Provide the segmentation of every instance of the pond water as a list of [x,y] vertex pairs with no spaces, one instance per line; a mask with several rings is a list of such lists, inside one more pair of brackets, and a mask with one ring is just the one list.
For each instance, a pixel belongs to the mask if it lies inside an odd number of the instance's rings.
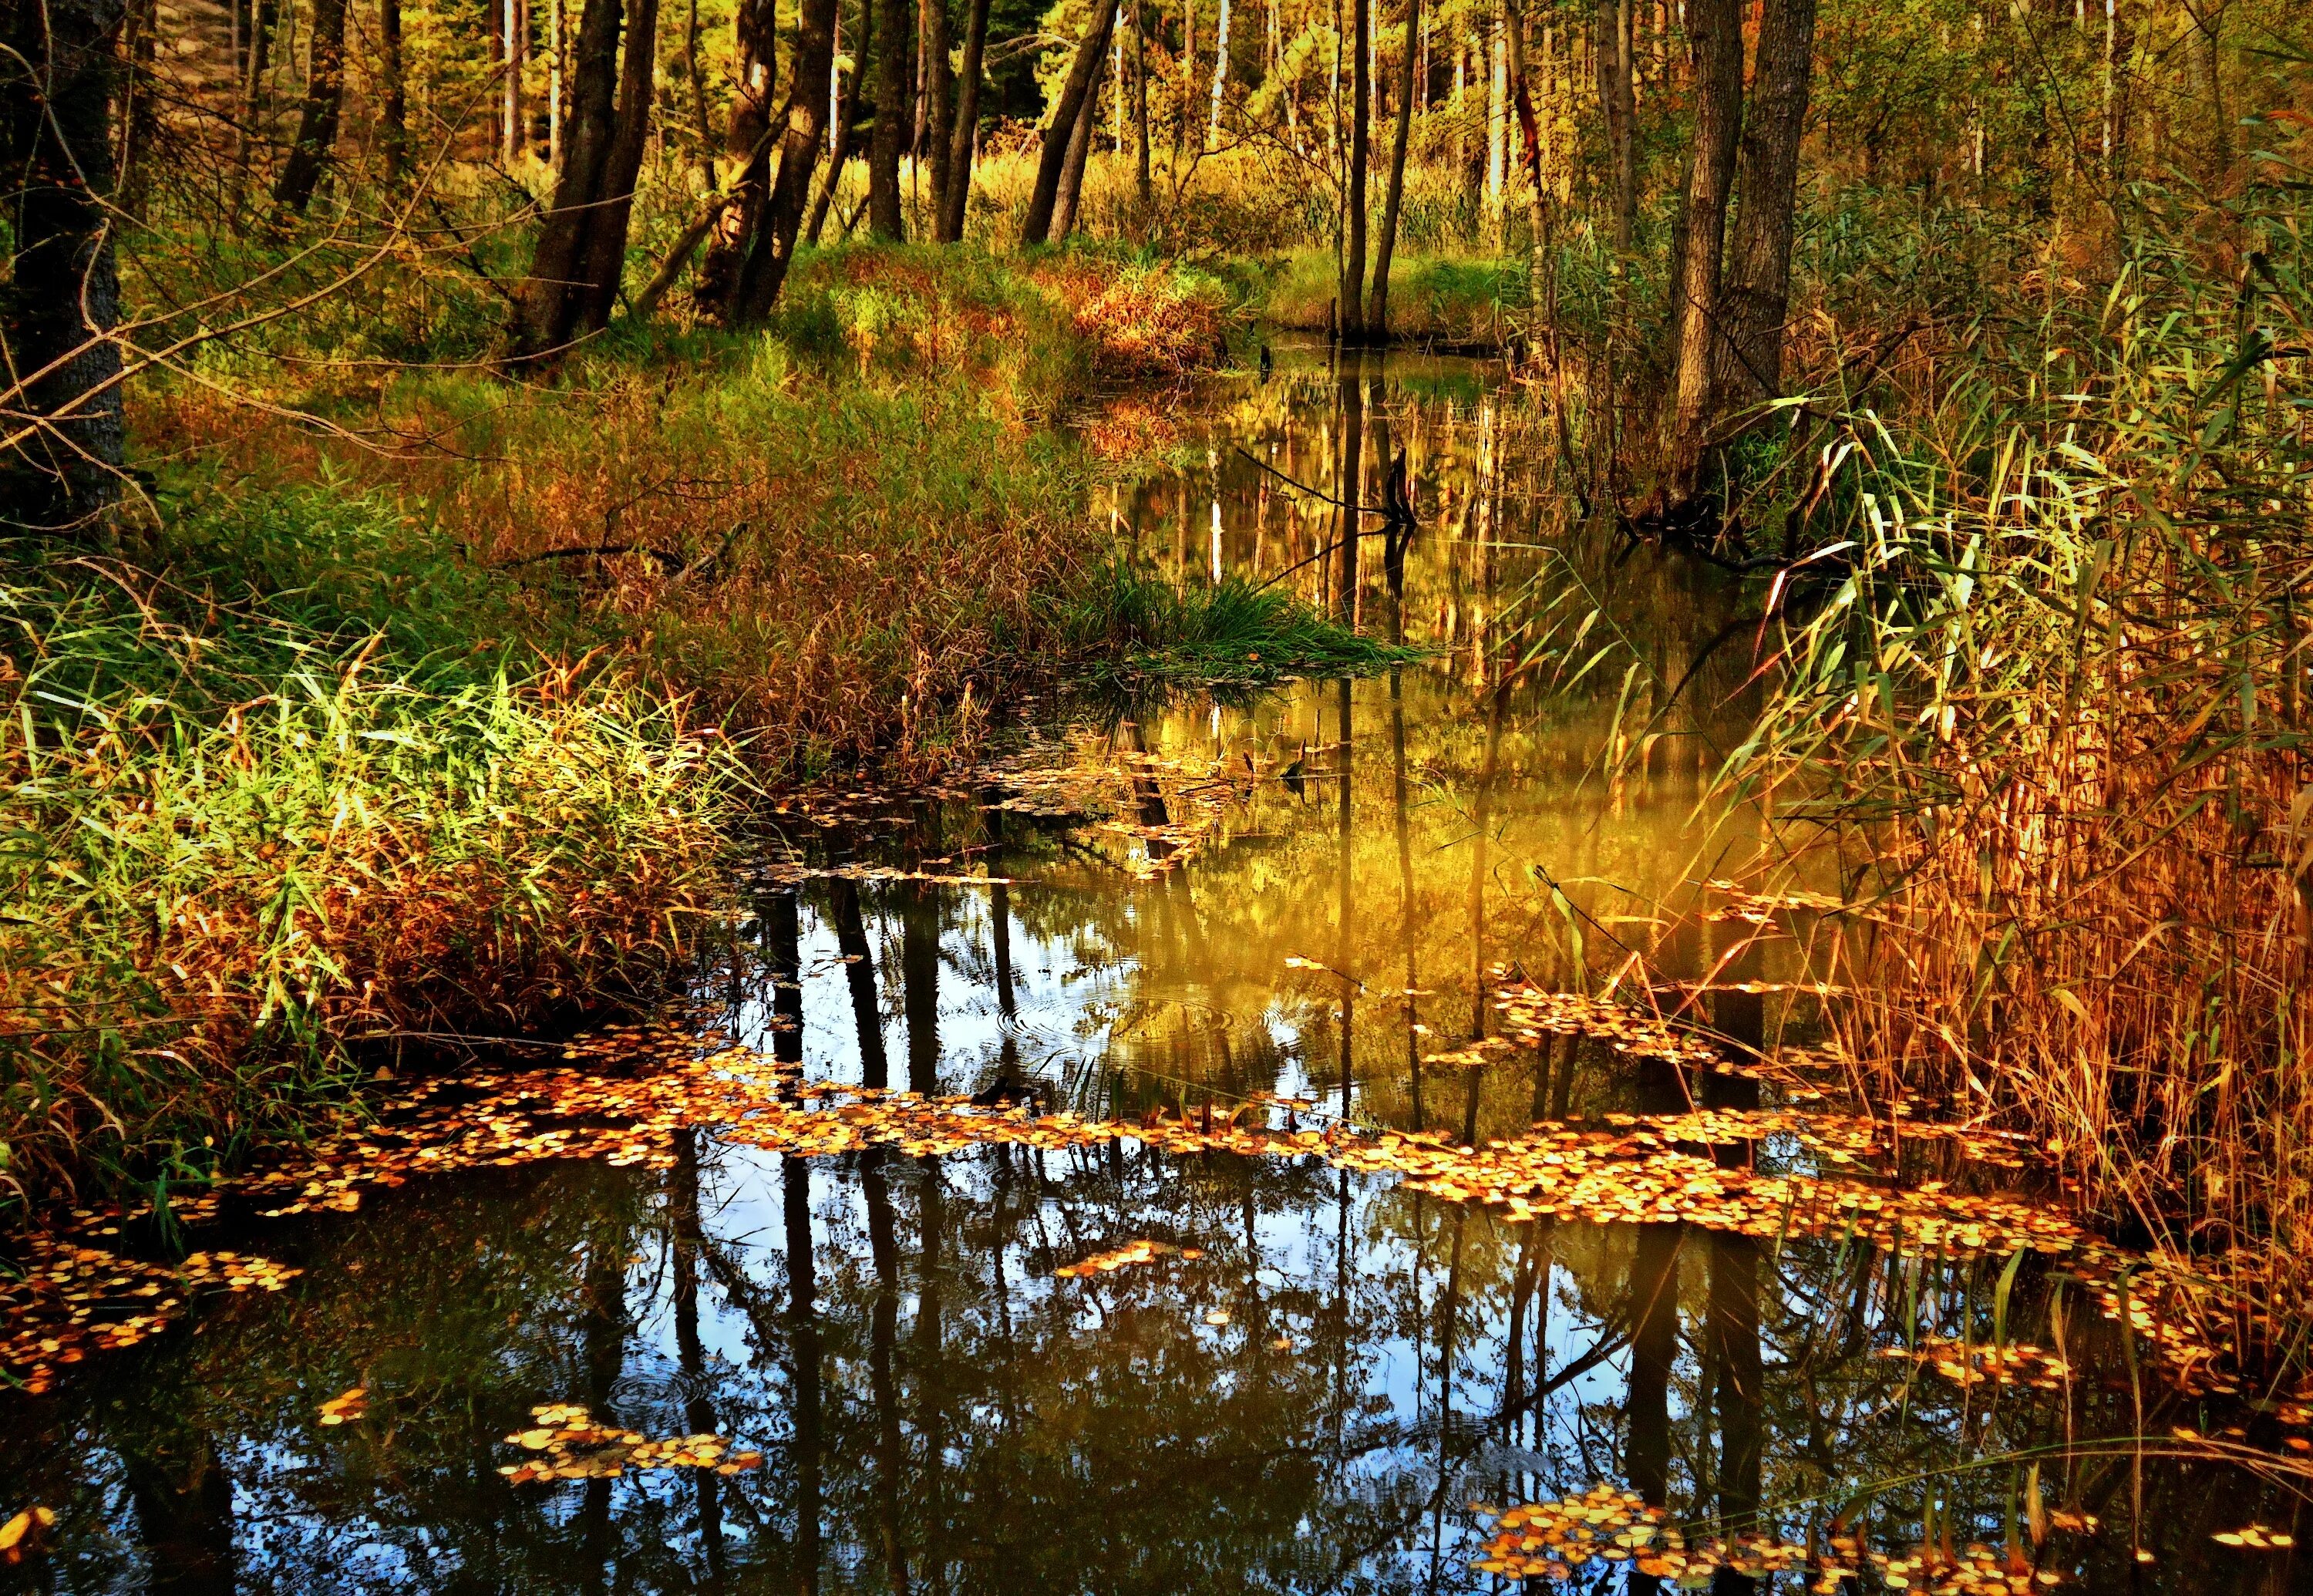
[[[1341,373],[1319,351],[1280,347],[1271,367],[1121,418],[1174,436],[1178,466],[1116,496],[1117,524],[1190,581],[1250,572],[1434,650],[1391,675],[1137,709],[1121,722],[1050,727],[982,786],[793,805],[700,981],[696,1024],[759,1057],[779,1095],[872,1124],[878,1087],[956,1097],[952,1119],[1032,1101],[1004,1137],[796,1151],[792,1134],[670,1117],[606,1158],[484,1158],[270,1220],[246,1192],[187,1239],[296,1269],[277,1287],[200,1295],[165,1329],[58,1366],[43,1395],[0,1392],[0,1517],[48,1506],[44,1553],[0,1568],[0,1585],[72,1592],[1498,1592],[1557,1556],[1572,1589],[2306,1590],[2300,1458],[2313,1424],[2300,1405],[2182,1394],[2159,1377],[2161,1324],[2130,1336],[2098,1304],[2113,1271],[1969,1221],[1939,1232],[1811,1221],[1793,1196],[1760,1225],[1688,1220],[1702,1187],[1844,1193],[1850,1215],[1895,1212],[1897,1193],[2055,1201],[1995,1138],[1846,1134],[1800,1115],[1837,1081],[1809,1067],[1825,924],[1705,884],[1743,872],[1756,836],[1695,820],[1751,669],[1738,596],[1702,571],[1558,515],[1546,440],[1517,436],[1502,372],[1480,362],[1394,356]],[[1553,1211],[1472,1200],[1456,1151],[1566,1124],[1564,1152],[1686,1115],[1685,1128]],[[1606,982],[1710,1042],[1668,1062],[1592,1027],[1521,1024],[1520,1000]],[[508,1474],[602,1444],[590,1425],[693,1442],[689,1466],[530,1480]],[[1380,505],[1403,451],[1415,525],[1341,556],[1332,493]],[[1494,1511],[1572,1497],[1594,1545],[1497,1544]],[[1756,1574],[1666,1556],[1674,1526],[1689,1547],[1746,1533]],[[699,1054],[679,1034],[618,1038],[579,1062]],[[99,1216],[81,1244],[130,1255],[151,1239]],[[1275,1151],[1231,1151],[1214,1116],[1269,1127]],[[1434,1151],[1446,1177],[1410,1180],[1397,1148]],[[511,1045],[495,1068],[556,1063],[555,1049]],[[1663,1203],[1627,1172],[1668,1169]]]

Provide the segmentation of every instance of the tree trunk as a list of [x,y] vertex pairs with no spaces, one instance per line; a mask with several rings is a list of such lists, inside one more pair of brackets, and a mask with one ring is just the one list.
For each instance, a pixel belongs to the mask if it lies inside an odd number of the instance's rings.
[[257,0],[251,18],[251,31],[235,132],[233,164],[234,172],[229,213],[238,225],[243,197],[251,174],[253,145],[261,116],[268,116],[269,109],[266,104],[266,80],[270,62],[270,50],[278,14],[278,0]]
[[860,0],[860,24],[850,80],[838,96],[835,126],[830,156],[830,165],[823,181],[817,187],[803,234],[814,246],[820,242],[824,224],[853,147],[861,93],[874,55],[873,0]]
[[647,140],[653,110],[658,0],[632,0],[619,87],[617,119],[602,189],[603,202],[591,215],[584,267],[585,288],[580,313],[583,331],[596,331],[608,325],[623,278],[633,198]]
[[1691,495],[1711,411],[1712,348],[1719,336],[1719,287],[1728,200],[1732,186],[1741,110],[1744,57],[1739,0],[1687,0],[1686,20],[1694,57],[1695,131],[1692,171],[1686,195],[1686,234],[1682,274],[1672,285],[1678,329],[1671,425],[1669,495],[1674,503]]
[[871,0],[875,9],[875,29],[884,41],[875,64],[874,85],[875,120],[868,156],[868,212],[872,236],[881,241],[898,242],[904,234],[899,169],[909,130],[910,52],[904,43],[910,36],[908,0]]
[[1037,174],[1020,237],[1023,246],[1044,243],[1051,230],[1054,210],[1078,119],[1092,100],[1095,85],[1103,66],[1116,7],[1109,3],[1090,20],[1042,138]]
[[1134,113],[1136,137],[1136,181],[1139,202],[1144,212],[1151,202],[1153,193],[1146,42],[1148,0],[1133,0],[1134,54]]
[[307,84],[301,110],[298,137],[279,175],[273,195],[277,206],[302,216],[334,150],[342,105],[347,0],[314,0],[313,30],[309,45]]
[[1598,0],[1595,16],[1593,44],[1599,101],[1607,136],[1614,185],[1614,236],[1616,251],[1626,252],[1631,248],[1636,201],[1634,128],[1635,121],[1631,0]]
[[954,75],[949,61],[952,31],[945,0],[919,0],[923,14],[924,61],[923,97],[926,110],[926,155],[929,162],[933,213],[932,237],[939,242],[953,160],[952,134],[955,120]]
[[1228,57],[1232,0],[1219,0],[1216,42],[1216,59],[1210,87],[1210,111],[1204,148],[1209,152],[1218,141],[1228,69]]
[[963,236],[972,182],[974,147],[983,77],[982,64],[991,0],[971,0],[958,99],[950,141],[945,177],[940,187],[940,214],[937,238],[942,242],[959,242]]
[[739,305],[743,321],[758,324],[770,315],[790,266],[823,136],[832,75],[839,0],[802,0],[791,87],[787,99],[785,128],[780,138],[778,167],[741,277]]
[[119,208],[125,216],[140,223],[145,219],[154,145],[160,126],[155,106],[158,85],[155,71],[158,0],[134,0],[128,16],[122,52],[128,65],[124,85],[120,154],[117,164]]
[[1405,42],[1399,66],[1398,101],[1383,217],[1376,258],[1370,301],[1366,319],[1368,335],[1374,342],[1385,342],[1388,337],[1390,277],[1402,208],[1403,181],[1416,91],[1415,43],[1421,22],[1421,0],[1408,0]]
[[120,354],[110,336],[119,319],[119,293],[112,234],[105,214],[113,166],[111,100],[115,74],[114,35],[128,10],[124,0],[47,0],[10,9],[4,39],[8,52],[0,66],[0,151],[9,173],[4,198],[14,253],[10,278],[0,288],[0,334],[12,385],[0,388],[0,411],[8,417],[0,457],[0,523],[44,529],[97,528],[119,497],[124,463]]
[[2185,7],[2192,24],[2193,51],[2208,103],[2209,132],[2204,182],[2212,190],[2221,186],[2232,164],[2232,129],[2226,113],[2221,73],[2220,44],[2226,0],[2198,0]]
[[1051,236],[1054,242],[1064,242],[1075,231],[1084,175],[1088,158],[1089,147],[1098,119],[1098,94],[1102,75],[1096,67],[1095,81],[1086,96],[1069,142],[1067,160],[1056,198]]
[[588,224],[601,204],[619,132],[617,69],[620,25],[620,0],[586,0],[575,51],[572,119],[553,203],[542,223],[530,272],[523,286],[515,348],[518,354],[535,356],[556,350],[569,341],[585,304],[592,230]]
[[1345,192],[1345,233],[1340,292],[1339,336],[1343,342],[1361,342],[1365,337],[1364,304],[1367,261],[1367,188],[1371,100],[1370,68],[1371,0],[1353,0],[1352,120]]
[[732,201],[719,215],[693,288],[694,300],[729,320],[735,317],[737,285],[749,244],[754,236],[770,185],[770,133],[776,63],[776,0],[742,0],[734,18],[734,70],[736,90],[729,118],[725,153],[740,164],[733,181]]
[[1809,96],[1816,0],[1763,0],[1751,101],[1745,117],[1738,162],[1739,203],[1725,269],[1719,317],[1725,339],[1716,347],[1718,407],[1755,405],[1779,395],[1784,322],[1787,313],[1799,160]]
[[380,59],[381,135],[385,172],[390,181],[399,181],[407,175],[409,164],[407,119],[406,66],[403,48],[401,0],[380,0]]

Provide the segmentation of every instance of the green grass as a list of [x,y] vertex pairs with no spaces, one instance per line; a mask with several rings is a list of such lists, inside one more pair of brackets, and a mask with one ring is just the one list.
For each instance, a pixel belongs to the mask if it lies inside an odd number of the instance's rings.
[[1360,636],[1279,588],[1262,586],[1234,572],[1218,585],[1181,585],[1120,559],[1101,569],[1078,592],[1062,630],[1094,682],[1155,689],[1259,687],[1290,677],[1362,675],[1417,660],[1420,654]]
[[474,648],[471,626],[491,613],[469,574],[430,556],[378,503],[317,491],[208,504],[127,558],[59,560],[52,549],[0,551],[0,1207],[145,1182],[193,1181],[259,1139],[294,1133],[348,1087],[358,1039],[466,1027],[497,1031],[618,1001],[651,987],[720,892],[716,828],[731,790],[714,745],[687,736],[682,710],[607,675],[558,668],[507,644]]

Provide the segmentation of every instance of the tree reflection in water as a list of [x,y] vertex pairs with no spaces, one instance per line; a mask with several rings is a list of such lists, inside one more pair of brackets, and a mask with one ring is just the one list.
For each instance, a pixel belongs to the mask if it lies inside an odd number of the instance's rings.
[[[1929,1500],[1948,1503],[1955,1540],[2005,1545],[2031,1460],[2049,1502],[2099,1516],[2102,1534],[2054,1539],[2045,1558],[2093,1590],[2285,1590],[2303,1565],[2217,1548],[2208,1536],[2253,1521],[2305,1532],[2276,1486],[2099,1446],[2138,1425],[2119,1343],[2042,1258],[2019,1265],[2004,1306],[2008,1337],[2056,1344],[2051,1308],[2068,1301],[2069,1389],[1963,1390],[1885,1354],[1923,1334],[1991,1339],[1992,1260],[1890,1257],[1863,1244],[1501,1218],[1305,1159],[1165,1158],[1121,1142],[1062,1153],[994,1145],[929,1161],[880,1150],[815,1164],[684,1133],[666,1173],[572,1162],[426,1179],[245,1240],[306,1270],[283,1294],[214,1301],[185,1328],[93,1362],[48,1398],[0,1397],[0,1510],[41,1501],[63,1514],[40,1580],[57,1591],[1164,1592],[1481,1591],[1472,1503],[1547,1499],[1614,1482],[1693,1527],[1820,1534],[1842,1507],[1889,1549],[1915,1542]],[[1442,1124],[1474,1142],[1549,1117],[1756,1102],[1740,1077],[1641,1070],[1592,1041],[1506,1049],[1478,1068],[1425,1063],[1489,1028],[1489,964],[1589,985],[1636,948],[1664,974],[1774,977],[1790,951],[1695,913],[1711,864],[1686,830],[1721,706],[1750,668],[1706,647],[1728,630],[1729,602],[1700,578],[1578,525],[1555,529],[1551,557],[1592,581],[1649,670],[1601,669],[1570,698],[1532,667],[1544,468],[1504,444],[1478,368],[1403,362],[1281,375],[1221,416],[1227,435],[1306,481],[1337,469],[1367,491],[1402,449],[1424,516],[1410,543],[1306,565],[1310,593],[1442,652],[1370,682],[1311,683],[1245,704],[1138,707],[1118,745],[1275,772],[1307,744],[1306,783],[1255,782],[1219,839],[1148,879],[1133,873],[1166,844],[952,804],[919,806],[892,860],[973,860],[1006,885],[823,878],[759,895],[752,943],[710,983],[735,1034],[814,1077],[890,1085],[889,1027],[901,1027],[907,1085],[1130,1115],[1277,1093],[1378,1124]],[[498,1472],[531,1406],[553,1401],[655,1436],[713,1431],[766,1454],[762,1468],[513,1486]],[[1278,571],[1318,551],[1335,517],[1217,448],[1223,467],[1149,485],[1130,508],[1156,547],[1222,499],[1225,560]],[[1806,1022],[1799,1006],[1720,992],[1710,1015],[1739,1051]],[[1139,1239],[1198,1250],[1074,1279],[1053,1270]],[[1932,1142],[1904,1154],[1910,1177],[1982,1178]],[[321,1430],[318,1405],[356,1383],[373,1392],[365,1420]],[[1618,724],[1655,739],[1614,775],[1595,763]],[[2197,1416],[2147,1388],[2147,1433]],[[1788,1165],[1806,1151],[1770,1141],[1738,1155]],[[887,837],[835,842],[880,860]]]

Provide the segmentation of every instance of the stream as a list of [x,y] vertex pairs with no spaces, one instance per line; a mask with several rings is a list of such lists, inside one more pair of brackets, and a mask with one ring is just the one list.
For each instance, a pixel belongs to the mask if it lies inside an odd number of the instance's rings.
[[[1841,1075],[1819,1050],[1822,953],[1850,930],[1810,903],[1756,904],[1734,886],[1762,842],[1697,813],[1753,688],[1742,600],[1707,567],[1619,542],[1564,511],[1500,368],[1476,359],[1394,354],[1335,369],[1321,347],[1277,343],[1265,371],[1121,401],[1098,423],[1157,436],[1174,463],[1102,500],[1098,512],[1182,581],[1270,580],[1429,652],[1390,674],[1051,716],[979,779],[912,795],[833,792],[788,805],[674,1030],[614,1032],[576,1063],[742,1055],[833,1136],[901,1101],[1003,1118],[1005,1135],[796,1149],[796,1132],[669,1121],[602,1157],[476,1156],[393,1183],[310,1187],[300,1213],[244,1193],[188,1242],[296,1272],[202,1292],[131,1344],[58,1360],[43,1394],[0,1391],[0,1516],[45,1504],[47,1555],[0,1569],[0,1586],[70,1592],[1473,1592],[1561,1577],[1570,1590],[2290,1592],[2313,1587],[2301,1489],[2281,1467],[2313,1450],[2304,1405],[2161,1375],[2162,1324],[2126,1335],[2128,1276],[2093,1246],[2027,1245],[2012,1215],[2063,1209],[2027,1149],[1934,1126],[1879,1136],[1835,1113]],[[1464,1162],[1544,1121],[1571,1128],[1542,1162],[1603,1172],[1553,1207],[1476,1199]],[[1546,995],[1614,980],[1615,995],[1710,1045],[1668,1055]],[[1414,527],[1339,546],[1336,496],[1380,506],[1402,453]],[[674,1467],[591,1468],[616,1436],[692,1440]],[[150,1227],[93,1214],[94,1280]],[[501,1072],[570,1063],[520,1037],[487,1054]],[[1218,1145],[1240,1124],[1278,1138],[1274,1152]]]

